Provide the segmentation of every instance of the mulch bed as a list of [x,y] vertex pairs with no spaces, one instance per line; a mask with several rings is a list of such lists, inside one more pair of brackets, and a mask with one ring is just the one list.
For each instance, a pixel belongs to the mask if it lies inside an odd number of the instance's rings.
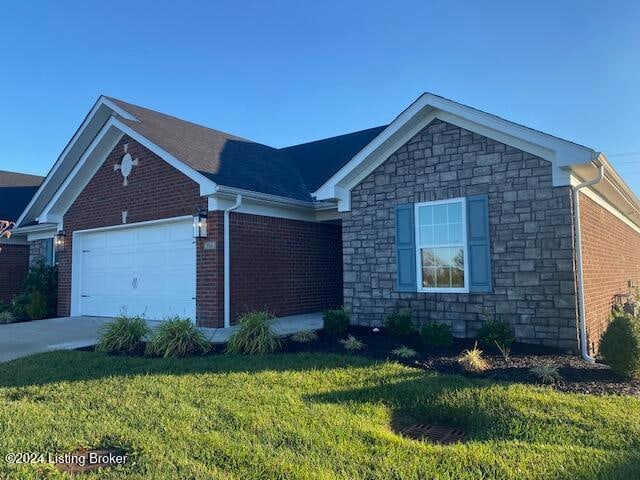
[[[298,343],[288,339],[283,343],[283,351],[288,353],[301,352],[327,352],[344,354],[345,350],[339,340],[351,334],[366,345],[354,354],[379,359],[392,359],[411,367],[427,370],[432,370],[445,374],[457,374],[469,377],[532,384],[539,384],[539,380],[529,370],[534,367],[547,366],[556,366],[563,379],[550,386],[560,391],[576,393],[599,394],[620,394],[640,396],[640,379],[631,380],[621,377],[603,364],[590,365],[580,359],[578,355],[554,348],[525,344],[515,343],[512,347],[510,359],[507,363],[497,351],[487,350],[484,355],[491,368],[481,373],[466,373],[457,362],[457,358],[463,350],[473,348],[475,342],[471,339],[456,339],[450,348],[426,348],[418,335],[401,338],[392,337],[382,330],[376,333],[367,327],[351,326],[346,334],[338,337],[320,331],[318,340],[308,343]],[[411,359],[401,359],[394,357],[391,351],[401,346],[406,346],[415,350],[419,354]]]

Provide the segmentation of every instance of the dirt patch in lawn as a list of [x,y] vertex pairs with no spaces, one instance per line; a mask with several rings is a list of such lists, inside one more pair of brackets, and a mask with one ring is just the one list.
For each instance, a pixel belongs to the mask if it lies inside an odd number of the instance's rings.
[[60,471],[75,475],[79,474],[92,472],[100,469],[111,468],[127,464],[129,457],[124,451],[118,449],[104,448],[105,449],[87,450],[80,450],[64,454],[57,455],[55,465]]
[[[352,326],[345,335],[336,336],[330,335],[322,331],[318,332],[318,339],[308,343],[298,343],[288,339],[284,342],[283,351],[291,353],[298,352],[316,352],[347,353],[339,341],[351,334],[364,343],[363,349],[349,353],[379,359],[392,359],[409,366],[416,368],[435,371],[446,374],[457,374],[469,377],[532,384],[540,384],[538,378],[530,372],[531,368],[545,366],[556,367],[562,379],[549,386],[561,391],[577,393],[600,394],[623,394],[640,396],[640,380],[623,378],[603,364],[590,365],[580,359],[578,355],[554,348],[517,343],[512,346],[511,357],[507,362],[497,351],[488,350],[484,352],[490,368],[482,373],[469,373],[464,371],[456,360],[463,350],[474,347],[474,339],[456,339],[450,348],[426,348],[417,334],[401,338],[390,336],[382,330],[376,333],[371,328]],[[417,355],[410,359],[402,359],[394,356],[391,351],[402,346],[406,346],[416,351]]]

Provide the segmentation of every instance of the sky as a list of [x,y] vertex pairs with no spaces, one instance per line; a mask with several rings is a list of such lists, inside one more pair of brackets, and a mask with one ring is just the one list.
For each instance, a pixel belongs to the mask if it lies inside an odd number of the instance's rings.
[[0,3],[0,169],[45,175],[101,93],[276,147],[285,146],[389,123],[422,92],[429,91],[604,152],[640,197],[640,2],[594,1],[477,2],[447,1],[234,1],[86,1]]

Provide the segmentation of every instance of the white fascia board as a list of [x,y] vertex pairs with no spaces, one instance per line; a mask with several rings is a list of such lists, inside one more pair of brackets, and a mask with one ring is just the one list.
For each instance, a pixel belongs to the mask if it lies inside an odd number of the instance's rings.
[[117,119],[112,117],[110,121],[118,129],[160,157],[179,171],[200,185],[200,196],[206,196],[217,192],[217,184],[213,181],[194,169],[190,167],[162,148]]
[[597,156],[596,152],[588,148],[523,126],[431,94],[423,94],[382,132],[366,146],[312,195],[320,200],[339,198],[342,211],[349,208],[345,203],[345,194],[336,189],[337,186],[349,191],[423,128],[437,118],[460,127],[541,157],[553,163],[553,181],[555,186],[568,185],[570,181],[568,173],[562,167],[570,164],[590,162]]
[[57,234],[58,230],[59,229],[55,228],[50,230],[39,232],[31,233],[27,235],[27,239],[29,242],[39,240],[53,238]]
[[16,222],[19,227],[28,214],[39,199],[49,187],[53,179],[70,152],[83,134],[94,121],[100,110],[104,116],[104,110],[109,109],[109,115],[115,113],[127,119],[134,121],[139,121],[136,117],[120,107],[110,100],[103,96],[100,96],[87,115],[71,139],[67,144],[38,189]]

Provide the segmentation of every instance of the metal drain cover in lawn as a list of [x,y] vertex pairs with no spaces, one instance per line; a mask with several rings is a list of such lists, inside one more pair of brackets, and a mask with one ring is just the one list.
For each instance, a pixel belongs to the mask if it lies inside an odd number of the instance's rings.
[[460,429],[444,426],[425,424],[414,424],[399,430],[400,434],[411,439],[423,441],[428,440],[436,443],[447,444],[466,441],[466,432]]

